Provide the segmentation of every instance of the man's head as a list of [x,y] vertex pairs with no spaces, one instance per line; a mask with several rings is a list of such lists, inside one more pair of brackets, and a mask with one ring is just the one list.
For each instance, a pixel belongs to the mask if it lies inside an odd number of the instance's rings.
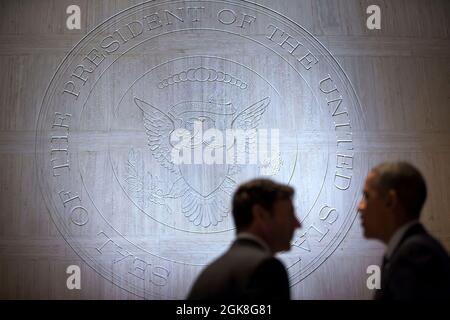
[[236,227],[238,233],[244,231],[252,233],[263,239],[274,253],[280,251],[289,250],[291,240],[295,230],[301,226],[295,214],[292,202],[292,198],[294,194],[294,189],[286,185],[276,183],[268,179],[255,179],[241,185],[234,194],[232,206],[233,217]]
[[416,168],[409,164],[404,162],[391,162],[381,164],[371,170],[366,179],[362,198],[359,204],[358,209],[361,215],[362,223],[364,230],[364,234],[366,238],[375,238],[387,243],[394,232],[402,225],[409,221],[419,218],[427,193],[426,185],[424,179],[421,174]]

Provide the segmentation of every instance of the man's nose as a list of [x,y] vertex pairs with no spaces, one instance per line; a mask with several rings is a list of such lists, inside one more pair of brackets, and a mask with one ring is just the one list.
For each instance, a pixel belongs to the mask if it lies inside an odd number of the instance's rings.
[[358,205],[358,209],[357,207],[358,212],[362,213],[360,212],[363,211],[365,208],[365,204],[363,199],[361,199]]
[[301,223],[297,217],[295,215],[294,229],[297,229],[302,227]]

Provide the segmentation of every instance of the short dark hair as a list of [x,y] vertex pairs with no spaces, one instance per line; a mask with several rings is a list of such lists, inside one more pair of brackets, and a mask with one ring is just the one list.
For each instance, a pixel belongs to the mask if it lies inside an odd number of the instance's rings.
[[257,204],[270,211],[272,210],[274,203],[278,200],[291,199],[294,194],[294,189],[287,185],[277,183],[269,179],[254,179],[240,185],[234,194],[232,202],[232,212],[237,232],[241,231],[242,229],[251,225],[253,219],[252,212],[252,207]]
[[423,206],[427,196],[427,189],[425,181],[418,169],[406,162],[386,162],[375,167],[372,171],[378,174],[378,186],[381,192],[387,192],[390,190],[395,190],[401,202],[409,215],[413,218],[419,218]]

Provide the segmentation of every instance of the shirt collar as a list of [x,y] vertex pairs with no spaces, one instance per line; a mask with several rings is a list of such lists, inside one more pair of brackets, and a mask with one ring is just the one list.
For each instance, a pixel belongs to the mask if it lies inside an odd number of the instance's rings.
[[390,259],[393,253],[399,244],[403,237],[407,231],[409,229],[413,226],[419,223],[419,221],[417,220],[412,220],[403,225],[395,231],[394,235],[391,238],[388,243],[387,248],[385,254],[386,259]]
[[238,240],[240,239],[244,239],[253,241],[259,244],[264,250],[270,253],[271,253],[271,251],[269,247],[265,241],[259,237],[251,233],[247,232],[239,232],[237,235],[236,239]]

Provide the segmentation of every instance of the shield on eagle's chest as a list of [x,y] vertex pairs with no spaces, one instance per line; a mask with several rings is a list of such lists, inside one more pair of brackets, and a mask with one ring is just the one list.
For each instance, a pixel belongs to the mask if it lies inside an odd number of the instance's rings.
[[214,191],[218,189],[224,181],[228,171],[228,165],[224,164],[221,165],[217,164],[206,165],[204,164],[194,164],[190,165],[182,164],[180,167],[180,171],[184,179],[189,186],[199,194],[204,197],[211,195]]
[[[229,166],[226,162],[226,129],[230,129],[234,111],[231,104],[220,104],[209,102],[190,102],[192,101],[179,104],[172,108],[171,113],[180,120],[183,127],[191,133],[191,143],[190,152],[191,164],[184,163],[179,165],[180,172],[187,184],[201,196],[206,197],[210,195],[221,186],[227,175]],[[213,163],[205,158],[206,157],[217,160]],[[207,134],[213,132],[209,129],[214,129],[215,134],[212,136]]]

